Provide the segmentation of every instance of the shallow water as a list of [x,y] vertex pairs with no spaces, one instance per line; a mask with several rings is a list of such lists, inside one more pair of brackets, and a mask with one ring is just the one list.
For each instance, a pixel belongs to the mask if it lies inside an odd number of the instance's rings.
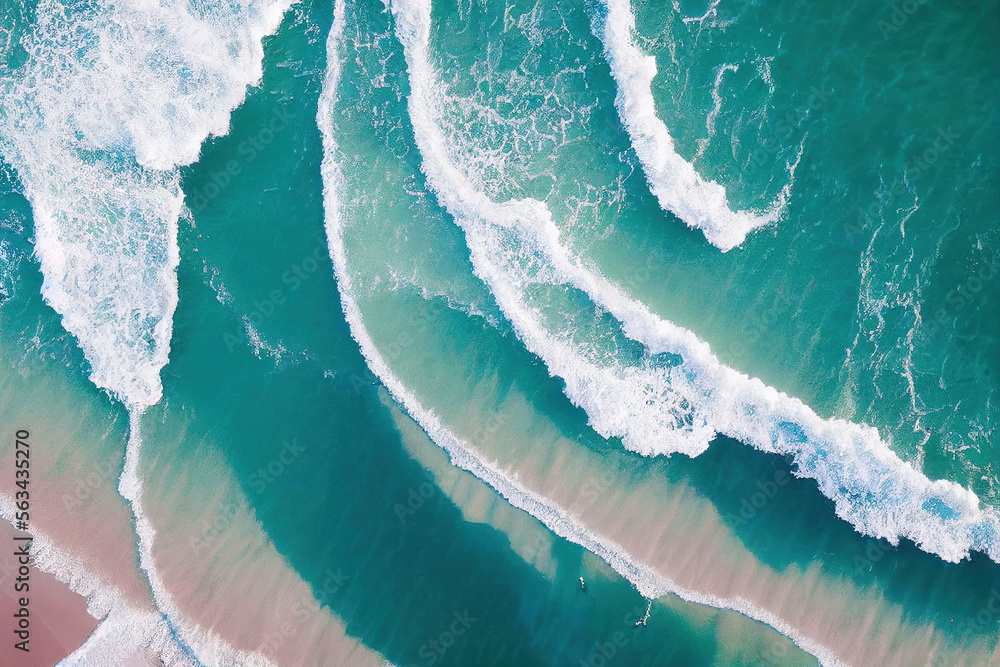
[[[922,5],[893,24],[892,8],[713,3],[457,4],[402,2],[214,7],[178,13],[177,28],[157,36],[171,49],[198,24],[216,61],[133,66],[144,37],[139,11],[117,17],[123,33],[79,33],[81,73],[101,56],[121,67],[95,87],[120,86],[118,104],[98,99],[68,74],[54,87],[44,73],[72,66],[74,51],[59,51],[57,4],[20,5],[3,19],[29,48],[8,48],[1,79],[0,390],[5,417],[48,433],[38,529],[70,546],[88,543],[70,524],[107,509],[110,549],[91,548],[84,563],[104,586],[163,613],[149,651],[208,664],[258,655],[279,663],[293,644],[302,662],[333,655],[397,664],[591,665],[828,664],[994,664],[1000,627],[992,582],[1000,582],[996,438],[1000,311],[997,193],[997,4]],[[137,91],[153,84],[173,105],[148,104]],[[86,24],[95,8],[75,8],[67,25]],[[226,33],[245,14],[250,30]]]

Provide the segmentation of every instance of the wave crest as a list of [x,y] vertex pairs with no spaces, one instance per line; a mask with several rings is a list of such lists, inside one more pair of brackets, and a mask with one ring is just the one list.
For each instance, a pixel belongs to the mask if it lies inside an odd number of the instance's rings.
[[[449,155],[440,101],[448,94],[438,81],[428,52],[431,17],[430,0],[398,0],[392,4],[397,35],[404,49],[410,80],[409,113],[428,186],[465,233],[475,273],[485,282],[525,346],[544,361],[550,373],[565,380],[565,394],[588,414],[592,428],[605,437],[620,436],[627,447],[645,455],[681,453],[696,457],[719,432],[766,452],[789,456],[797,463],[796,475],[817,480],[821,492],[835,502],[837,515],[851,523],[859,532],[897,544],[903,536],[947,561],[956,562],[978,549],[1000,563],[1000,519],[988,508],[982,509],[976,494],[948,480],[933,481],[899,458],[873,428],[836,419],[823,419],[802,402],[722,364],[694,334],[660,318],[573,255],[560,243],[559,232],[546,205],[530,198],[497,203],[478,190]],[[612,322],[565,297],[538,287],[550,283],[586,295],[590,305],[612,316]],[[641,350],[629,349],[627,342],[639,343]]]
[[655,58],[642,52],[634,42],[635,18],[628,0],[601,0],[607,14],[593,19],[591,28],[602,43],[617,89],[615,105],[645,174],[651,190],[663,210],[671,212],[690,227],[701,230],[708,241],[724,252],[742,244],[751,231],[779,221],[784,217],[794,178],[794,172],[802,153],[801,146],[796,161],[788,165],[789,181],[771,204],[763,211],[735,211],[730,207],[725,188],[717,182],[703,179],[691,164],[678,155],[668,128],[657,116],[652,91],[652,82],[657,72]]

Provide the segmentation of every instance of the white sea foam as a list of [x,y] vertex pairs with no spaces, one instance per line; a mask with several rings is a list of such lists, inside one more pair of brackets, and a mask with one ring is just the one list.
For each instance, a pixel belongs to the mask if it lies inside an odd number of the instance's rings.
[[369,366],[398,403],[414,418],[431,438],[448,453],[452,462],[487,483],[509,502],[540,520],[553,532],[587,549],[605,560],[618,572],[634,584],[641,594],[651,599],[671,593],[689,601],[724,609],[732,609],[770,625],[827,665],[836,667],[842,664],[828,649],[806,637],[785,621],[743,599],[727,599],[686,590],[671,580],[634,561],[620,546],[593,534],[558,507],[522,487],[484,459],[471,447],[448,430],[433,411],[426,409],[417,397],[394,374],[365,328],[360,307],[356,300],[344,244],[344,222],[341,212],[341,197],[344,190],[343,174],[336,159],[337,145],[333,115],[341,69],[340,52],[345,7],[344,0],[336,0],[334,23],[327,42],[327,71],[318,107],[317,121],[323,136],[324,154],[323,163],[325,225],[343,310],[352,334]]
[[[0,111],[0,152],[17,170],[35,217],[35,248],[44,276],[43,297],[63,318],[63,326],[76,337],[92,369],[91,380],[128,406],[131,417],[131,433],[119,489],[132,507],[136,520],[141,564],[150,581],[156,603],[207,664],[221,664],[232,660],[261,665],[262,656],[237,654],[220,639],[181,620],[152,565],[153,530],[141,507],[138,416],[162,397],[159,372],[168,360],[173,315],[177,302],[177,225],[183,202],[178,167],[195,161],[206,137],[227,133],[230,112],[243,101],[248,86],[261,80],[264,36],[274,33],[292,0],[251,0],[223,2],[98,1],[86,11],[58,0],[41,0],[25,66],[0,80],[5,99]],[[118,630],[125,621],[117,621],[102,632]]]
[[206,136],[227,132],[230,112],[243,100],[247,86],[261,79],[262,37],[274,31],[291,0],[250,0],[228,3],[160,3],[143,0],[124,2],[100,1],[84,10],[57,0],[40,1],[25,66],[0,79],[5,101],[0,110],[0,153],[16,168],[35,215],[35,249],[45,277],[42,292],[49,304],[62,315],[64,327],[76,337],[92,368],[92,380],[131,408],[140,410],[158,401],[161,394],[159,372],[168,357],[172,315],[176,305],[177,221],[183,204],[177,167],[195,161]]
[[606,561],[620,574],[633,583],[642,595],[652,599],[671,593],[689,601],[723,609],[733,609],[769,625],[790,638],[804,650],[815,656],[825,665],[836,667],[842,664],[827,648],[809,639],[783,620],[743,599],[725,599],[688,590],[634,560],[618,545],[591,533],[560,508],[517,484],[444,426],[434,412],[425,408],[417,397],[393,373],[365,328],[360,308],[355,297],[343,239],[344,223],[340,208],[344,185],[342,172],[335,158],[337,150],[333,112],[337,97],[337,86],[340,75],[340,43],[343,27],[344,0],[337,0],[333,27],[327,42],[327,72],[319,104],[317,121],[323,135],[324,153],[322,168],[324,183],[324,204],[327,234],[344,313],[352,334],[369,366],[399,404],[414,418],[431,438],[448,453],[452,462],[487,483],[510,503],[537,518],[556,534],[582,546]]
[[[236,650],[221,638],[193,624],[182,621],[172,627],[167,617],[178,618],[177,612],[154,572],[150,576],[154,591],[161,604],[159,612],[151,607],[143,609],[124,599],[115,585],[93,574],[79,557],[62,548],[43,532],[32,526],[32,560],[38,568],[53,575],[87,600],[88,613],[103,621],[89,638],[60,664],[75,667],[103,667],[110,665],[162,664],[172,667],[187,667],[197,665],[250,665],[256,667],[271,667],[275,664],[259,653]],[[0,493],[0,517],[12,523],[15,515],[13,498]],[[150,540],[155,533],[139,507],[137,517],[141,535]],[[197,659],[185,652],[175,635],[175,631],[182,635],[187,643],[196,647]],[[151,556],[141,543],[140,558],[147,559]],[[127,472],[131,483],[136,483],[134,469]]]
[[[620,436],[634,449],[644,448],[642,440],[652,433],[671,450],[696,455],[706,449],[715,432],[705,426],[705,419],[691,421],[689,408],[677,393],[650,386],[648,393],[631,390],[644,382],[642,369],[605,365],[599,355],[585,353],[580,346],[539,324],[539,317],[521,296],[530,283],[566,283],[587,274],[578,269],[558,242],[558,232],[545,205],[531,198],[496,204],[476,188],[455,165],[446,152],[448,142],[437,120],[444,91],[438,86],[426,52],[430,26],[430,3],[393,3],[398,32],[406,53],[412,91],[409,107],[417,144],[424,158],[423,167],[432,190],[465,231],[477,275],[484,280],[527,348],[547,362],[550,372],[565,379],[568,395],[591,416],[591,425],[604,437]],[[635,433],[643,433],[643,439],[632,438]]]
[[604,16],[592,18],[594,33],[601,41],[617,87],[616,108],[642,166],[651,190],[663,209],[674,214],[689,226],[701,230],[709,242],[725,252],[743,243],[749,232],[780,220],[785,214],[787,195],[784,191],[763,211],[734,211],[730,207],[724,187],[714,181],[707,181],[698,174],[693,166],[677,153],[667,127],[657,116],[651,85],[657,71],[655,58],[642,52],[634,41],[635,19],[629,0],[601,0],[606,12]]
[[[141,609],[123,599],[117,588],[91,573],[78,557],[60,548],[53,540],[32,526],[31,557],[36,567],[53,575],[76,593],[86,599],[90,615],[103,621],[87,640],[59,664],[77,667],[102,666],[110,664],[140,664],[159,660],[168,665],[191,665],[172,639],[169,628],[162,616],[151,608]],[[0,517],[12,523],[15,515],[13,498],[0,493]]]
[[[438,84],[428,53],[431,14],[429,0],[401,0],[393,3],[397,32],[406,56],[410,87],[409,112],[428,185],[465,232],[475,272],[486,283],[527,348],[545,362],[550,372],[565,380],[567,397],[587,412],[593,429],[605,436],[620,436],[627,447],[646,455],[681,453],[694,456],[705,450],[716,433],[728,435],[763,451],[793,457],[799,476],[817,480],[820,491],[835,502],[836,513],[863,534],[883,538],[896,545],[901,536],[948,561],[956,562],[978,549],[1000,563],[1000,521],[993,510],[981,508],[976,494],[950,481],[932,481],[894,453],[873,428],[837,419],[822,419],[804,403],[720,363],[708,346],[692,333],[663,320],[575,258],[559,243],[559,232],[543,202],[527,199],[496,203],[474,188],[450,155],[440,116],[446,91]],[[639,362],[617,351],[597,327],[582,341],[579,332],[547,325],[539,305],[528,302],[529,287],[547,283],[567,285],[586,293],[592,302],[618,320],[622,334],[646,347]],[[458,153],[470,155],[468,146]]]
[[127,607],[115,606],[87,640],[71,654],[57,664],[61,667],[105,667],[109,665],[197,665],[176,649],[177,645],[172,640],[169,629],[161,616],[153,611],[138,611]]
[[738,64],[730,64],[726,63],[719,67],[716,72],[716,76],[711,95],[713,100],[713,107],[706,118],[706,129],[707,137],[703,139],[698,139],[698,150],[693,161],[697,161],[702,156],[710,141],[715,135],[715,123],[718,116],[721,111],[723,101],[720,91],[725,73],[728,72],[736,72],[740,69]]
[[[231,294],[221,278],[219,269],[203,258],[203,274],[206,278],[209,285],[215,293],[217,301],[231,310],[238,315],[243,323],[246,342],[252,346],[256,357],[262,359],[262,353],[271,357],[279,368],[291,356],[296,356],[280,341],[273,344],[264,338],[252,320],[251,314],[244,313],[239,310],[235,297]],[[228,333],[223,335],[228,347],[233,344],[230,337],[236,338],[232,333]]]

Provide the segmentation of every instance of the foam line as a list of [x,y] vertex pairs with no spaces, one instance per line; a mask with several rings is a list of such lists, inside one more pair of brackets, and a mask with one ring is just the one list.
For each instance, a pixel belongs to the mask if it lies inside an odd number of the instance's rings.
[[152,550],[156,532],[145,514],[142,503],[143,488],[138,470],[142,443],[140,435],[140,414],[133,411],[130,415],[130,432],[124,468],[119,483],[119,492],[129,503],[135,520],[141,569],[146,573],[155,603],[178,645],[182,648],[184,654],[178,658],[177,665],[202,664],[210,666],[238,664],[254,667],[272,667],[274,663],[258,652],[248,652],[235,649],[218,635],[184,619],[156,570]]
[[[119,489],[134,511],[141,563],[167,626],[179,628],[186,642],[199,648],[199,659],[207,663],[266,664],[262,656],[234,652],[223,640],[181,619],[153,566],[152,543],[155,532],[142,510],[142,488],[138,470],[140,446],[139,415],[163,396],[159,372],[168,360],[173,314],[177,304],[177,223],[183,207],[179,167],[194,162],[206,137],[228,133],[230,113],[262,75],[263,38],[277,30],[291,0],[235,0],[231,2],[173,2],[97,0],[85,10],[62,0],[40,0],[24,66],[0,80],[5,102],[0,108],[0,153],[18,172],[35,218],[35,249],[44,277],[42,296],[62,317],[62,326],[76,337],[91,368],[91,381],[127,406],[130,414],[130,435]],[[180,664],[196,662],[179,641],[171,659]],[[110,633],[126,621],[113,621],[101,632]]]
[[693,161],[697,161],[702,156],[710,141],[715,135],[715,123],[722,106],[722,98],[720,92],[725,73],[728,72],[737,72],[739,68],[739,64],[732,64],[726,63],[719,67],[716,72],[716,76],[711,95],[713,100],[713,107],[706,118],[706,138],[698,140],[698,150]]
[[177,222],[184,203],[178,167],[196,160],[205,137],[227,133],[230,112],[243,101],[248,87],[261,79],[264,36],[275,31],[291,0],[241,0],[203,3],[97,0],[85,9],[61,0],[41,0],[27,49],[29,57],[23,66],[0,79],[4,102],[0,109],[0,153],[17,171],[35,217],[35,249],[44,277],[42,293],[83,349],[94,383],[133,409],[141,410],[157,402],[162,394],[159,371],[167,363],[177,292]]
[[666,125],[656,114],[652,83],[657,71],[655,58],[642,52],[634,41],[635,19],[629,0],[600,0],[606,11],[604,17],[593,17],[592,24],[594,33],[601,40],[617,89],[615,105],[644,171],[651,190],[663,210],[671,212],[690,227],[701,230],[708,241],[724,252],[741,245],[751,231],[783,219],[794,174],[789,174],[789,183],[765,211],[735,211],[730,208],[724,187],[716,182],[703,179],[691,164],[679,155]]
[[343,174],[336,160],[337,145],[333,114],[337,99],[337,87],[341,73],[340,52],[344,12],[344,0],[336,0],[334,24],[327,41],[327,70],[318,107],[317,121],[322,133],[324,149],[323,166],[325,224],[343,310],[352,334],[369,366],[393,397],[435,442],[447,452],[453,462],[488,484],[513,505],[537,518],[555,533],[595,553],[636,586],[641,594],[651,599],[671,593],[689,601],[722,609],[733,609],[771,626],[794,641],[799,647],[815,656],[825,665],[836,667],[842,664],[828,649],[804,636],[783,620],[743,599],[726,599],[686,590],[667,578],[636,562],[618,545],[592,534],[561,509],[518,485],[445,427],[434,412],[425,408],[417,397],[394,375],[366,329],[355,295],[344,246],[344,221],[341,214],[341,197],[344,190]]
[[[61,548],[46,534],[31,526],[33,563],[41,570],[50,573],[86,599],[89,614],[103,621],[86,641],[59,664],[71,667],[105,667],[109,665],[139,664],[139,657],[152,658],[170,667],[187,667],[197,665],[246,665],[256,667],[275,667],[273,663],[261,654],[235,650],[219,637],[199,627],[182,621],[180,631],[197,649],[197,659],[185,650],[167,616],[179,617],[161,584],[152,572],[151,583],[162,604],[159,612],[153,608],[141,609],[125,600],[116,587],[90,572],[80,558]],[[12,523],[15,515],[13,498],[0,492],[0,517]],[[142,512],[141,505],[137,511],[137,524],[141,524],[141,534],[147,537],[155,533]],[[149,559],[150,555],[140,544],[140,559]],[[164,607],[170,610],[170,614],[161,613]]]
[[[392,4],[397,35],[404,48],[410,79],[409,114],[429,187],[465,233],[475,273],[486,283],[525,346],[546,363],[550,373],[564,379],[568,398],[587,412],[592,426],[601,436],[620,436],[627,447],[645,455],[680,453],[695,456],[704,451],[717,433],[733,437],[761,451],[789,456],[796,462],[796,475],[817,480],[821,492],[834,501],[837,515],[851,523],[862,534],[885,539],[895,546],[902,536],[947,561],[956,562],[978,549],[1000,563],[1000,520],[993,509],[981,507],[976,494],[951,481],[930,479],[901,459],[885,443],[874,428],[837,419],[823,419],[802,402],[722,364],[694,334],[660,318],[569,253],[559,241],[559,232],[546,205],[532,198],[495,203],[478,189],[449,156],[446,135],[440,124],[447,92],[438,82],[428,54],[431,14],[429,0],[398,0]],[[593,303],[617,319],[622,333],[645,348],[639,361],[619,352],[594,326],[590,338],[581,342],[562,325],[548,326],[538,308],[527,301],[528,287],[539,283],[567,285],[586,294]]]
[[[135,660],[127,659],[140,654],[161,660],[168,665],[184,665],[183,655],[179,650],[162,615],[151,609],[140,609],[123,599],[118,589],[91,573],[79,558],[63,550],[49,537],[32,525],[31,556],[36,567],[53,575],[73,591],[87,600],[89,614],[103,621],[86,641],[59,664],[74,667],[101,666],[111,664],[136,664]],[[0,517],[14,524],[14,499],[0,492]]]
[[183,664],[187,657],[178,652],[163,618],[154,612],[142,612],[128,608],[115,606],[86,641],[71,654],[58,663],[58,667],[104,667],[108,665],[126,665],[147,663],[157,660],[166,665]]

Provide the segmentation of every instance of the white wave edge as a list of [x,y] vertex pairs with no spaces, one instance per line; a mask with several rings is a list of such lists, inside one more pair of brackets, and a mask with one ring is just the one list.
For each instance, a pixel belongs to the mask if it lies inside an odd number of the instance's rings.
[[[138,651],[151,652],[169,667],[195,665],[178,646],[165,619],[170,618],[174,627],[195,653],[200,663],[209,666],[278,667],[262,653],[237,650],[218,635],[194,623],[183,620],[152,568],[146,569],[150,557],[148,547],[155,532],[142,512],[141,504],[133,509],[140,538],[140,559],[146,561],[142,566],[150,581],[159,611],[143,610],[124,600],[116,587],[89,571],[82,560],[59,547],[55,541],[32,526],[32,560],[38,568],[54,576],[87,601],[88,614],[103,621],[87,640],[59,665],[77,667],[101,667],[111,664],[127,664],[121,659]],[[14,499],[0,492],[0,517],[14,524]],[[129,484],[138,484],[133,467],[129,472]],[[134,461],[138,450],[129,446],[135,454],[129,458]]]
[[[403,44],[410,75],[410,116],[429,186],[466,234],[475,271],[484,280],[527,348],[545,362],[551,374],[565,379],[567,397],[588,413],[592,427],[603,436],[620,435],[628,448],[646,455],[682,453],[693,457],[703,452],[716,432],[724,434],[764,452],[792,456],[798,465],[797,476],[815,479],[822,493],[835,502],[837,516],[851,523],[859,533],[885,539],[894,545],[904,536],[924,550],[952,563],[968,557],[971,549],[981,551],[1000,563],[1000,519],[991,508],[982,509],[975,493],[947,480],[932,481],[894,454],[873,428],[837,419],[824,420],[802,402],[722,364],[693,333],[661,319],[595,271],[586,269],[559,244],[559,233],[544,203],[529,199],[496,204],[475,188],[447,157],[445,136],[433,117],[443,93],[434,86],[434,72],[427,55],[431,17],[429,0],[404,0],[393,3],[398,37]],[[635,373],[633,369],[598,368],[539,326],[507,276],[493,265],[490,254],[500,254],[494,238],[487,238],[478,219],[497,229],[517,227],[537,253],[549,260],[558,279],[576,287],[621,322],[624,333],[654,354],[663,352],[682,355],[684,366],[668,374]],[[663,408],[653,404],[668,393],[678,393],[696,414],[688,429],[675,429],[669,421],[676,418],[673,405]],[[941,505],[959,517],[955,521],[935,511]]]
[[[156,606],[170,622],[184,643],[195,655],[200,663],[210,667],[245,665],[249,667],[277,667],[275,663],[258,651],[247,651],[236,649],[218,634],[186,619],[177,607],[165,585],[157,574],[152,553],[152,547],[156,532],[142,509],[142,483],[138,471],[141,443],[139,428],[141,413],[130,412],[130,432],[124,468],[119,483],[119,492],[131,507],[135,521],[140,561],[140,566],[147,576]],[[171,664],[187,665],[186,660]]]
[[673,140],[665,124],[656,114],[651,85],[657,71],[655,57],[643,53],[634,42],[635,18],[628,0],[600,0],[608,14],[592,20],[594,33],[602,43],[617,89],[615,105],[642,167],[651,191],[663,209],[674,214],[690,227],[702,231],[708,241],[724,253],[742,244],[751,231],[781,220],[784,216],[794,174],[790,164],[789,182],[764,212],[735,211],[730,208],[725,188],[717,182],[703,179],[692,165],[676,152]]
[[[55,541],[32,526],[31,558],[37,568],[52,575],[86,600],[88,614],[103,621],[85,642],[59,664],[73,667],[108,664],[125,664],[121,660],[108,663],[105,659],[123,657],[139,651],[150,652],[170,664],[169,659],[176,652],[168,627],[159,613],[138,608],[123,599],[118,589],[89,571],[81,559],[59,548]],[[13,525],[15,516],[14,499],[0,492],[0,517]],[[105,626],[110,622],[115,628],[115,642],[106,641],[104,637],[109,633]],[[104,649],[94,649],[99,643]],[[107,646],[114,647],[109,654]]]
[[[0,116],[0,146],[17,168],[36,219],[35,251],[44,272],[43,297],[62,317],[63,327],[75,336],[91,366],[91,382],[122,402],[130,412],[130,433],[119,491],[133,509],[141,564],[162,617],[153,614],[156,623],[171,624],[201,662],[210,665],[274,665],[261,653],[236,650],[218,635],[182,618],[153,566],[152,543],[155,531],[142,510],[142,486],[138,471],[140,446],[139,415],[163,395],[159,371],[168,361],[173,315],[177,305],[177,223],[183,209],[178,166],[197,161],[204,139],[228,133],[230,112],[245,100],[247,88],[262,79],[263,38],[275,32],[294,0],[248,0],[246,4],[230,3],[218,7],[129,3],[112,5],[121,13],[117,32],[94,34],[95,44],[80,42],[79,52],[33,51],[27,78],[51,83],[43,68],[66,57],[88,57],[57,82],[63,87],[54,91],[30,85],[18,92],[29,103],[39,94],[44,104],[29,104],[31,114]],[[101,234],[121,232],[120,243],[149,243],[138,250],[146,261],[109,269],[111,276],[136,274],[139,279],[114,292],[93,268],[119,260],[92,253],[104,249],[91,230],[79,228],[79,218],[88,219],[91,190],[100,193],[97,209],[114,222],[113,206],[120,204],[143,224],[138,227],[108,225]],[[189,74],[202,76],[201,84],[185,90],[183,77],[154,79],[159,88],[150,88],[148,62],[131,50],[147,49],[153,38],[128,40],[151,30],[189,59]],[[59,31],[61,20],[86,22],[79,14],[61,11],[61,0],[48,0],[37,12],[46,30]],[[79,156],[97,150],[121,151],[124,147],[134,154],[135,167],[122,170],[111,162],[91,164]],[[132,616],[121,610],[95,634],[105,636],[134,625]],[[161,655],[168,664],[192,664],[179,645]],[[119,301],[121,306],[103,321],[94,315],[94,304]],[[65,559],[53,557],[51,565],[59,571],[83,572]],[[52,182],[52,173],[69,173],[67,184]],[[131,324],[131,317],[155,320],[153,326]],[[54,172],[45,172],[45,158],[60,167]],[[85,77],[106,77],[105,85],[96,85]],[[80,277],[81,265],[93,271]],[[90,178],[89,188],[77,182]]]
[[343,174],[334,158],[337,148],[332,120],[340,74],[339,45],[342,32],[344,0],[336,0],[334,25],[327,40],[327,71],[318,107],[317,121],[323,137],[324,153],[323,165],[325,224],[344,314],[353,336],[372,371],[386,387],[394,399],[449,456],[452,462],[487,483],[511,504],[529,513],[558,535],[585,548],[604,560],[616,571],[631,582],[644,597],[654,599],[671,593],[687,601],[722,609],[731,609],[770,626],[829,667],[845,665],[830,650],[800,633],[792,626],[775,615],[742,598],[722,598],[690,591],[632,559],[626,551],[613,542],[601,539],[579,524],[564,511],[523,488],[489,465],[469,446],[447,430],[433,412],[424,408],[420,402],[390,370],[364,326],[360,309],[353,294],[344,245],[339,195],[343,187]]
[[90,381],[134,410],[155,404],[163,394],[159,371],[168,361],[173,316],[177,303],[177,224],[182,208],[179,167],[197,161],[204,139],[229,132],[230,113],[244,101],[247,89],[262,79],[263,38],[275,32],[293,0],[240,0],[214,4],[126,2],[105,1],[94,15],[70,10],[63,0],[41,0],[25,66],[0,80],[9,104],[0,107],[0,151],[18,173],[35,218],[35,249],[44,277],[42,296],[62,318],[62,326],[75,336],[91,367]]

